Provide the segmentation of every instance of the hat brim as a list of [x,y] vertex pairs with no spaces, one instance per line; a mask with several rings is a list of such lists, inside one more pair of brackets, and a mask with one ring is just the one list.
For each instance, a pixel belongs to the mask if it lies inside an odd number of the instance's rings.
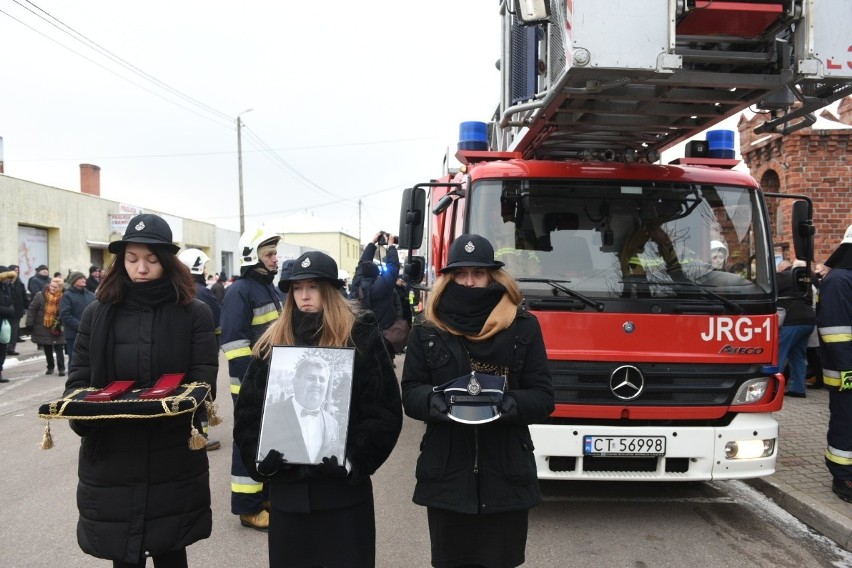
[[117,254],[122,251],[123,251],[127,244],[134,243],[161,247],[167,250],[172,254],[176,254],[180,249],[180,247],[171,243],[167,243],[157,240],[156,240],[143,237],[111,242],[108,246],[108,251],[113,254]]
[[830,268],[852,266],[852,243],[841,243],[824,263],[824,265]]
[[448,264],[439,271],[442,274],[461,268],[477,267],[480,268],[499,269],[505,265],[502,261],[494,261],[489,263],[469,261],[460,261]]
[[483,424],[494,421],[500,418],[501,413],[496,405],[471,405],[469,406],[457,404],[450,406],[447,414],[450,419],[459,423],[476,425],[477,424]]
[[280,280],[278,284],[279,289],[284,293],[288,293],[291,282],[303,280],[323,280],[331,282],[338,288],[344,287],[345,282],[341,279],[332,279],[327,276],[302,272],[295,277]]

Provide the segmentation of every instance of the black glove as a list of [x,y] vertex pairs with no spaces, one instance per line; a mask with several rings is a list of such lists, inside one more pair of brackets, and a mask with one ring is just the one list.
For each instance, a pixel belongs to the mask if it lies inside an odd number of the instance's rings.
[[449,409],[444,397],[443,393],[438,392],[430,394],[429,403],[429,417],[432,421],[443,422],[449,422],[450,420],[448,413]]
[[281,452],[271,449],[260,463],[258,463],[256,468],[259,474],[268,477],[273,476],[287,466],[289,464]]
[[320,476],[332,478],[345,478],[348,476],[348,472],[344,466],[340,465],[336,456],[332,456],[330,457],[324,457],[321,463],[317,464],[315,472]]
[[516,397],[512,393],[504,393],[501,405],[501,413],[500,420],[511,420],[518,417],[518,410]]

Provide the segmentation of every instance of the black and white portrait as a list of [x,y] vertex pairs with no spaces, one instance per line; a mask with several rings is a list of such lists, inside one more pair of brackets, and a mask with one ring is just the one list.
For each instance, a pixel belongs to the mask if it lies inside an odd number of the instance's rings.
[[284,346],[275,346],[272,350],[257,458],[260,463],[271,448],[281,452],[288,463],[317,464],[325,457],[337,456],[339,464],[344,462],[354,357],[354,350],[350,348],[331,348]]

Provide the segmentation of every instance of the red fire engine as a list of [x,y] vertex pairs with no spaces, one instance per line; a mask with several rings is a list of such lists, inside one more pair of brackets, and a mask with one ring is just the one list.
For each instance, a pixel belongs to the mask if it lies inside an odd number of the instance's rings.
[[[838,64],[850,59],[852,2],[829,0],[739,2],[684,0],[520,0],[502,2],[501,102],[490,122],[462,123],[458,156],[461,168],[404,191],[399,244],[411,252],[406,268],[410,282],[430,284],[446,261],[448,246],[459,233],[478,233],[488,238],[523,290],[526,306],[541,322],[553,376],[557,408],[547,423],[532,427],[539,477],[555,479],[684,480],[745,478],[773,474],[778,450],[778,427],[772,413],[782,407],[784,379],[777,369],[778,319],[772,222],[791,226],[795,258],[809,261],[812,254],[812,206],[806,197],[763,193],[754,178],[735,170],[733,132],[713,131],[686,146],[687,157],[660,166],[660,153],[747,108],[768,114],[763,131],[784,134],[812,124],[814,111],[852,92],[852,64]],[[794,201],[771,215],[767,197]],[[803,291],[809,286],[806,268],[799,273]]]

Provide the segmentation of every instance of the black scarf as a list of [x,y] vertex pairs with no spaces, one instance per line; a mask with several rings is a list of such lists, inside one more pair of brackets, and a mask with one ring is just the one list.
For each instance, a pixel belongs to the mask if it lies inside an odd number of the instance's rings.
[[323,312],[303,312],[296,309],[293,311],[292,322],[294,338],[297,345],[318,345],[322,332],[323,316]]
[[447,286],[441,296],[437,306],[437,312],[445,325],[465,335],[476,335],[480,333],[488,317],[497,305],[505,293],[505,287],[498,283],[493,283],[485,288],[475,288],[463,286],[452,281]]
[[[124,296],[121,305],[133,303],[148,307],[163,305],[163,309],[155,310],[154,330],[167,329],[173,336],[171,341],[167,338],[163,338],[156,345],[175,347],[186,341],[191,333],[191,322],[186,318],[173,318],[171,313],[175,310],[184,310],[185,306],[177,306],[177,293],[170,279],[162,278],[152,281],[135,283],[127,279],[122,281]],[[116,311],[120,304],[101,304],[93,317],[90,345],[91,386],[102,387],[115,378],[115,350],[113,326]],[[162,372],[173,372],[178,369],[170,369],[171,353],[155,354],[154,368],[156,378]],[[162,318],[167,318],[169,326],[157,325]],[[101,357],[96,359],[94,355],[100,351]],[[166,370],[159,370],[163,364]]]

